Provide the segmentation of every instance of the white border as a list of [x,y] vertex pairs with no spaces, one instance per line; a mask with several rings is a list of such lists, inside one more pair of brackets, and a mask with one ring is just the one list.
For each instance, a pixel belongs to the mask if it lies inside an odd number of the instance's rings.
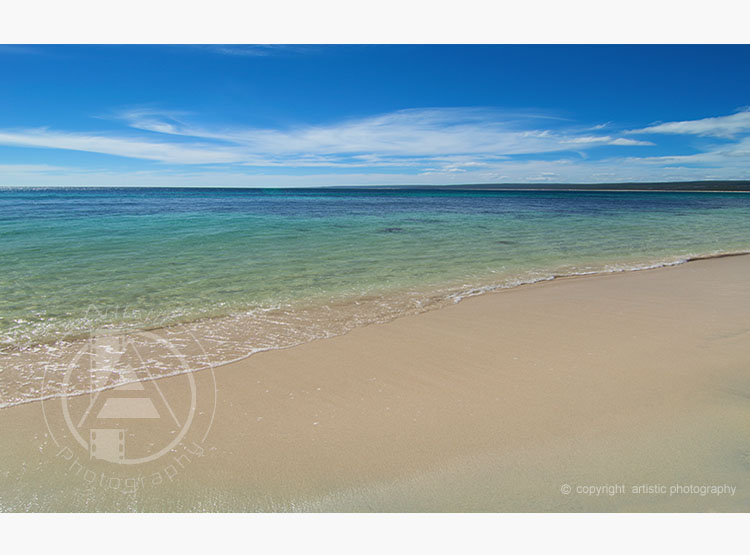
[[128,1],[74,0],[26,0],[5,3],[0,18],[0,43],[11,44],[34,43],[417,43],[747,43],[750,3],[726,0],[699,3],[686,0],[606,0],[465,0],[460,2],[441,0],[278,0],[263,2],[240,0],[132,0]]
[[418,553],[573,553],[617,554],[648,553],[731,553],[745,545],[750,515],[681,515],[659,514],[584,515],[454,514],[360,515],[354,514],[320,515],[59,515],[7,515],[0,517],[5,552],[12,553],[30,548],[35,552],[106,553],[110,555],[142,553],[213,553],[227,550],[252,553],[343,553],[349,554]]

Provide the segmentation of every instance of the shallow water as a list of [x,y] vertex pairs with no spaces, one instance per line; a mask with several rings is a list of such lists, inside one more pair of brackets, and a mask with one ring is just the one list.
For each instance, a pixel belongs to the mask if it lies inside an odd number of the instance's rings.
[[285,347],[318,338],[341,334],[355,327],[437,307],[483,291],[567,275],[626,270],[678,263],[695,257],[750,250],[750,195],[727,193],[475,191],[295,189],[279,190],[189,189],[0,189],[0,406],[37,399],[45,395],[84,392],[87,384],[63,385],[62,372],[85,346],[90,336],[156,328],[185,355],[180,361],[145,357],[144,365],[160,375],[222,363],[263,350]]

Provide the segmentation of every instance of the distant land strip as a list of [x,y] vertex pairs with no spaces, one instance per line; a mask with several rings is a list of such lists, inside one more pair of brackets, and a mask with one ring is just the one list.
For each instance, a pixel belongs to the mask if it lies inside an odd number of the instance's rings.
[[458,190],[497,191],[510,190],[563,191],[666,191],[675,192],[679,191],[700,192],[750,192],[750,181],[730,180],[726,181],[692,181],[670,182],[634,182],[612,183],[537,183],[470,184],[450,185],[393,185],[371,186],[333,186],[330,188],[373,189],[379,189]]

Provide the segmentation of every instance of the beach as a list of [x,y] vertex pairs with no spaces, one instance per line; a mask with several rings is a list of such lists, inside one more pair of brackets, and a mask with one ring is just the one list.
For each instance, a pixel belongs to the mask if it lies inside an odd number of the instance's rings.
[[[342,335],[255,354],[241,361],[194,373],[196,390],[216,393],[209,427],[201,438],[176,446],[158,459],[138,465],[119,465],[92,458],[62,440],[64,424],[34,402],[0,409],[0,509],[7,511],[509,511],[513,512],[582,511],[746,511],[750,506],[750,373],[750,255],[700,260],[666,268],[557,279],[480,295],[435,310],[356,328]],[[155,380],[166,397],[181,397],[183,375]],[[71,412],[89,402],[85,395],[69,398]],[[154,424],[144,433],[158,433]]]

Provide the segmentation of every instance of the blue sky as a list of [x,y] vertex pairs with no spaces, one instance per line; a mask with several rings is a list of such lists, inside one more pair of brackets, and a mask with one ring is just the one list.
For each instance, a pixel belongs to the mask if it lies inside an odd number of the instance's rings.
[[304,186],[398,184],[601,182],[750,178],[750,46],[48,46],[0,46],[0,185],[69,186]]

